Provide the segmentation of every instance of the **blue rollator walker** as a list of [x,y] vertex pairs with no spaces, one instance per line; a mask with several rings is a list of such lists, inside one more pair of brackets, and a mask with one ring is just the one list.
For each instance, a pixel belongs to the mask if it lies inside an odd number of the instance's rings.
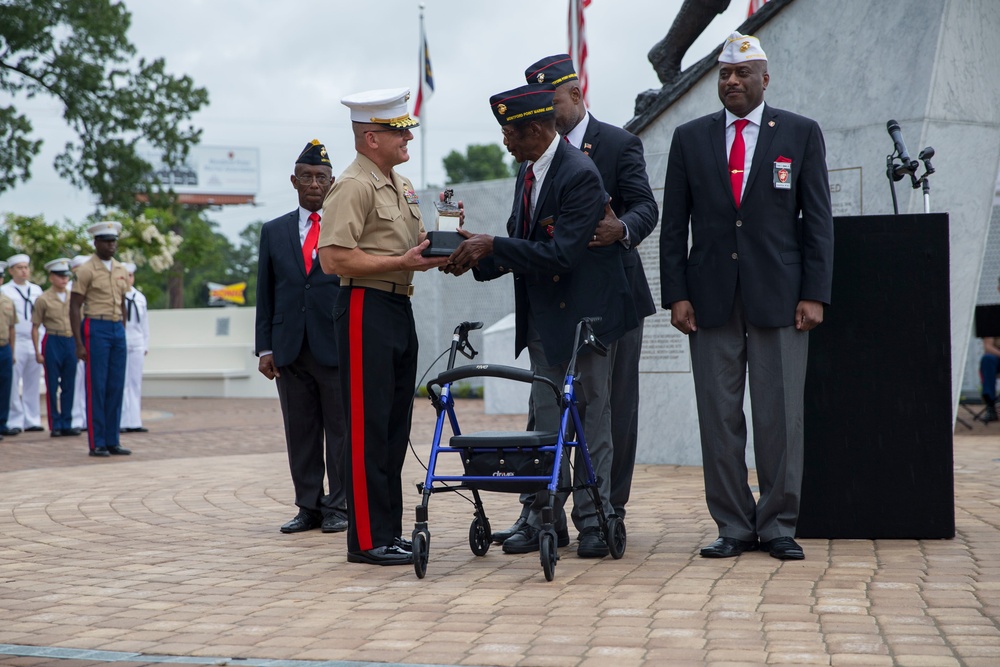
[[[447,369],[427,384],[428,395],[438,413],[426,479],[417,489],[422,493],[422,502],[416,509],[416,520],[412,534],[413,567],[418,578],[425,577],[429,556],[428,503],[432,493],[471,490],[475,511],[469,532],[469,545],[475,556],[485,556],[490,547],[492,531],[481,500],[480,491],[516,493],[541,493],[547,490],[547,501],[541,512],[540,559],[546,581],[552,581],[558,556],[554,526],[556,493],[585,489],[589,492],[612,557],[619,560],[625,552],[627,538],[625,524],[619,516],[605,514],[575,398],[575,379],[577,355],[586,346],[598,354],[607,355],[607,349],[594,335],[592,325],[600,318],[583,318],[576,327],[576,345],[570,361],[562,390],[551,380],[524,369],[502,365],[478,364],[454,367],[457,352],[472,360],[478,354],[468,341],[469,331],[481,328],[482,322],[462,322],[454,331]],[[459,427],[450,387],[454,382],[473,377],[494,377],[526,383],[542,383],[550,387],[562,409],[560,431],[485,431],[463,435]],[[576,448],[584,463],[586,478],[568,487],[559,486],[561,463],[567,448]],[[439,454],[454,453],[461,456],[465,475],[437,475],[436,470]],[[441,443],[446,416],[453,434],[447,446]]]

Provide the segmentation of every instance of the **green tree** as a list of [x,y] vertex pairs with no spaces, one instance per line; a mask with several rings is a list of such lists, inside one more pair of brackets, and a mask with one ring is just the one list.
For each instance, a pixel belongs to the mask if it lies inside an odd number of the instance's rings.
[[467,146],[466,155],[453,150],[443,158],[443,163],[447,176],[447,184],[484,181],[511,177],[517,175],[517,168],[505,162],[506,152],[499,144],[476,144]]
[[[138,209],[133,194],[146,191],[150,166],[137,155],[136,143],[142,140],[163,153],[169,166],[178,165],[202,133],[187,122],[208,100],[207,92],[186,76],[176,77],[167,73],[163,59],[136,59],[136,50],[126,37],[132,16],[118,0],[3,0],[0,4],[0,90],[14,98],[48,95],[61,101],[65,121],[77,136],[54,161],[57,172],[75,186],[93,192],[101,207],[116,207],[126,211]],[[0,106],[0,193],[30,178],[30,167],[43,142],[32,137],[32,123],[14,105]]]

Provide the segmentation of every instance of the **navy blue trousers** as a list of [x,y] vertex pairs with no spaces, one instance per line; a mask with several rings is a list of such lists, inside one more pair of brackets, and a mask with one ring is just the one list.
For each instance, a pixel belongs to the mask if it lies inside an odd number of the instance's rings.
[[72,421],[72,409],[75,391],[75,382],[77,361],[75,351],[75,339],[71,336],[58,336],[46,333],[42,342],[42,352],[45,362],[44,366],[49,430],[54,431],[70,430]]
[[10,400],[12,387],[13,371],[13,357],[10,344],[0,346],[0,428],[6,428],[7,420],[9,416]]
[[82,335],[87,352],[86,377],[88,437],[90,450],[119,446],[119,434],[127,355],[127,347],[124,327],[121,322],[116,322],[86,318],[82,325]]

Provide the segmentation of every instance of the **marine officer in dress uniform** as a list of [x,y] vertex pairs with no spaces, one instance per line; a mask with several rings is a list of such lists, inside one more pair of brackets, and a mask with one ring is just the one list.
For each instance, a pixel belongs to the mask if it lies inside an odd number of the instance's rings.
[[[87,378],[88,442],[91,456],[128,455],[131,451],[120,446],[119,431],[126,362],[126,345],[124,321],[126,316],[124,295],[128,289],[128,274],[124,266],[113,258],[122,224],[114,221],[105,221],[89,226],[88,231],[94,238],[95,253],[89,260],[78,268],[71,296],[70,318],[76,344],[77,357],[85,361]],[[85,309],[86,317],[81,316],[81,309]]]
[[[48,423],[51,437],[79,435],[81,430],[72,428],[72,418],[71,414],[74,397],[77,363],[74,340],[69,319],[70,295],[66,288],[70,277],[69,258],[58,258],[45,264],[51,286],[37,298],[32,316],[32,342],[36,360],[44,369],[45,376]],[[44,336],[39,335],[44,328]]]
[[[16,336],[15,327],[18,320],[13,302],[0,290],[0,433],[7,431],[6,425],[9,412],[13,367],[13,351]],[[0,286],[3,286],[3,274],[7,267],[6,262],[0,260]],[[0,435],[1,441],[4,435]]]
[[30,271],[30,257],[26,254],[15,254],[6,261],[12,281],[5,284],[0,290],[11,299],[18,313],[18,323],[16,327],[17,342],[14,363],[8,422],[4,435],[15,435],[23,431],[42,431],[40,416],[40,394],[41,366],[35,359],[31,338],[31,316],[35,301],[43,291],[40,286],[29,281]]
[[129,290],[125,293],[126,311],[126,322],[125,326],[127,351],[126,372],[121,414],[120,431],[125,433],[146,432],[149,430],[142,426],[141,413],[141,393],[144,359],[149,347],[149,330],[147,301],[144,295],[134,287],[136,264],[128,262],[123,264],[128,274]]
[[347,449],[348,562],[388,565],[412,564],[409,541],[402,538],[402,499],[401,474],[410,428],[410,409],[415,387],[418,346],[411,304],[413,273],[444,265],[448,258],[425,258],[420,254],[428,245],[419,209],[419,200],[410,181],[396,173],[393,167],[408,160],[407,143],[414,138],[410,129],[419,125],[407,112],[408,88],[367,91],[346,97],[341,102],[350,108],[357,157],[340,176],[325,200],[319,255],[324,272],[339,274],[341,287],[334,313],[337,328],[342,387],[349,442]]
[[[87,429],[86,408],[86,387],[85,382],[86,376],[85,361],[77,359],[76,378],[72,411],[72,428],[81,431]],[[75,273],[79,266],[87,262],[91,256],[79,254],[70,259],[70,270]],[[67,291],[72,295],[72,279],[67,285]]]

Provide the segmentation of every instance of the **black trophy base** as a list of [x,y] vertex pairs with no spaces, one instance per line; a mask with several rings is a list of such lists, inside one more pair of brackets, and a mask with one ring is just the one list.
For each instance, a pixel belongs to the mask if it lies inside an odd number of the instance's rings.
[[430,244],[426,249],[422,251],[422,256],[427,257],[446,257],[451,255],[458,247],[464,239],[461,235],[453,231],[428,231],[426,237],[430,240]]

